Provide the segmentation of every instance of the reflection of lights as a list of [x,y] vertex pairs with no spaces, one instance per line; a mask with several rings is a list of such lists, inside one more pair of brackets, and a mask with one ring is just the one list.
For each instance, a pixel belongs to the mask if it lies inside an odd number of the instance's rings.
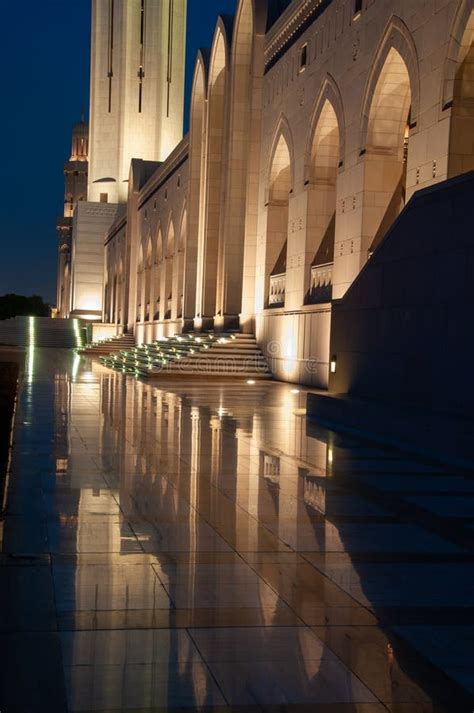
[[28,348],[27,365],[27,381],[30,385],[33,381],[34,371],[35,347],[34,344],[30,344]]
[[82,380],[87,383],[91,383],[95,381],[95,377],[93,373],[94,372],[86,372],[82,374]]
[[77,379],[79,371],[79,367],[81,362],[81,358],[80,355],[76,354],[75,353],[74,357],[72,369],[72,380],[74,381]]
[[226,410],[223,408],[219,408],[218,410],[218,414],[221,419],[226,413]]
[[79,321],[76,319],[74,320],[73,321],[73,327],[75,335],[76,343],[77,348],[82,346],[82,341]]
[[250,385],[255,385],[256,383],[256,381],[254,380],[247,380],[247,384]]
[[331,374],[336,374],[337,368],[337,357],[335,356],[334,355],[331,359],[331,360],[330,368]]
[[28,326],[28,350],[27,373],[27,381],[31,384],[33,379],[34,371],[35,345],[35,318],[30,316]]
[[333,450],[334,449],[330,448],[328,450],[328,460],[329,464],[332,464],[334,460],[334,455]]

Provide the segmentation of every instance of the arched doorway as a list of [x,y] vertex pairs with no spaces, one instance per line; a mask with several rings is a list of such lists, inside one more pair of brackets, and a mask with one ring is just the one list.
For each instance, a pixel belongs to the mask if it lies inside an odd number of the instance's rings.
[[190,122],[189,188],[188,198],[189,204],[189,210],[188,233],[186,247],[186,274],[184,300],[184,318],[190,323],[194,319],[196,311],[196,301],[198,254],[199,241],[202,229],[203,211],[203,190],[204,130],[206,119],[206,78],[207,58],[200,50],[198,54],[194,77],[191,99]]
[[362,223],[361,260],[359,270],[381,241],[405,205],[407,171],[410,133],[410,113],[412,101],[412,90],[409,72],[406,64],[399,51],[393,47],[388,52],[373,93],[368,114],[366,141],[364,153],[364,182]]
[[163,308],[165,320],[171,319],[172,315],[173,291],[173,274],[174,252],[174,228],[172,220],[170,220],[168,231],[166,246],[165,268],[164,291],[164,301]]
[[281,307],[285,304],[287,247],[288,235],[289,205],[289,198],[292,185],[292,168],[288,141],[281,132],[275,146],[269,172],[265,261],[266,306],[270,308]]
[[[308,149],[306,170],[307,200],[307,211],[305,257],[305,303],[310,304],[326,303],[332,299],[332,272],[334,256],[337,194],[337,180],[342,157],[340,121],[335,108],[335,100],[331,95],[337,96],[331,86],[327,85],[318,103]],[[342,102],[338,102],[338,113],[342,115]]]
[[183,213],[177,249],[175,255],[174,266],[176,274],[175,280],[176,286],[175,290],[176,300],[176,318],[180,320],[183,316],[184,292],[184,267],[187,231],[187,211],[185,207]]
[[137,273],[137,289],[136,312],[136,322],[141,322],[143,318],[144,300],[144,282],[143,278],[144,268],[144,255],[143,244],[140,244],[138,260]]
[[153,316],[151,312],[151,290],[152,268],[153,264],[152,257],[152,247],[151,238],[148,238],[146,249],[146,253],[144,271],[144,306],[145,312],[144,317],[144,321],[147,322],[151,320]]
[[216,312],[217,282],[221,225],[221,209],[223,202],[223,189],[222,184],[224,153],[224,114],[227,67],[227,48],[223,30],[218,23],[211,60],[208,97],[208,102],[205,191],[205,203],[204,226],[198,272],[201,284],[200,315],[205,322],[212,323]]
[[162,286],[163,264],[163,242],[161,230],[159,230],[156,239],[154,247],[153,271],[154,315],[154,321],[160,320],[161,316],[161,298]]
[[227,176],[225,228],[222,239],[222,256],[219,266],[219,275],[217,312],[223,316],[229,315],[235,318],[240,313],[242,304],[242,289],[248,178],[249,158],[252,133],[251,128],[252,98],[252,73],[254,30],[254,9],[252,0],[242,0],[239,7],[234,30],[232,52],[230,90],[229,163]]
[[470,9],[471,3],[463,2],[455,24],[454,34],[455,42],[453,62],[450,67],[452,74],[452,97],[447,105],[451,104],[451,116],[449,146],[448,177],[453,177],[465,173],[474,169],[474,49],[473,45],[474,31],[474,10]]

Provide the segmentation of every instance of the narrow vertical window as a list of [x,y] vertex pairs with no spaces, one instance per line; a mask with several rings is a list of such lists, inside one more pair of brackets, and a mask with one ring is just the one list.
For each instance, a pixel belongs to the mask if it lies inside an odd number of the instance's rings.
[[308,45],[306,44],[302,47],[300,55],[300,71],[303,71],[306,67],[308,63]]
[[173,67],[173,45],[174,23],[174,0],[169,0],[169,11],[168,34],[168,54],[167,77],[167,117],[170,117],[170,95]]
[[113,63],[114,41],[114,8],[115,0],[109,0],[109,41],[108,64],[109,93],[108,98],[108,112],[111,113],[112,107],[112,92],[113,70]]
[[362,6],[363,0],[355,0],[354,13],[355,14],[357,14],[361,12],[362,10]]
[[145,0],[141,0],[140,17],[140,65],[138,70],[139,88],[138,110],[140,114],[142,111],[143,89],[143,81],[145,74],[144,70],[145,52]]

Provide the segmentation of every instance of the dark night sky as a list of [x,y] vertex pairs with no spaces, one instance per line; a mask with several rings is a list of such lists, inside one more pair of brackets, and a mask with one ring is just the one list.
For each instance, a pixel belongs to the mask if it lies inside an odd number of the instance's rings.
[[[4,2],[2,8],[2,41],[0,45],[0,59],[3,70],[2,106],[0,122],[3,151],[3,169],[0,175],[0,293],[41,294],[49,301],[55,302],[56,260],[56,243],[55,220],[62,210],[63,196],[63,163],[69,156],[72,125],[80,118],[81,110],[88,107],[89,80],[90,0],[26,0],[26,2]],[[198,47],[210,45],[218,13],[230,13],[235,10],[236,0],[188,0],[187,88],[186,99],[188,104],[195,56]]]

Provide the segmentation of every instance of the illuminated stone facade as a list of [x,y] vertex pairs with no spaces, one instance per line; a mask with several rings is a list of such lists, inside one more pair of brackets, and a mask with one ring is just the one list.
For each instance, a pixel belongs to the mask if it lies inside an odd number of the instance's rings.
[[73,129],[71,152],[70,158],[64,165],[65,186],[63,215],[58,220],[56,226],[58,237],[58,269],[57,292],[57,313],[59,317],[64,318],[68,316],[70,303],[71,271],[71,257],[73,222],[73,216],[76,203],[87,200],[88,166],[88,140],[89,132],[87,124],[82,119]]
[[183,111],[186,16],[186,0],[174,0],[165,3],[160,0],[92,0],[92,39],[88,184],[85,199],[88,207],[79,206],[75,214],[68,250],[73,256],[72,266],[60,261],[58,301],[60,315],[100,320],[103,313],[104,271],[104,234],[127,203],[129,189],[128,178],[132,159],[163,161],[181,140],[183,135]]
[[255,332],[278,378],[324,387],[328,384],[331,299],[343,297],[414,192],[474,168],[473,0],[331,0],[295,0],[284,4],[255,0],[239,0],[235,16],[218,18],[211,49],[199,52],[194,72],[189,135],[148,179],[130,184],[127,217],[107,233],[104,319],[115,332],[133,331],[140,342],[183,329],[238,327]]

